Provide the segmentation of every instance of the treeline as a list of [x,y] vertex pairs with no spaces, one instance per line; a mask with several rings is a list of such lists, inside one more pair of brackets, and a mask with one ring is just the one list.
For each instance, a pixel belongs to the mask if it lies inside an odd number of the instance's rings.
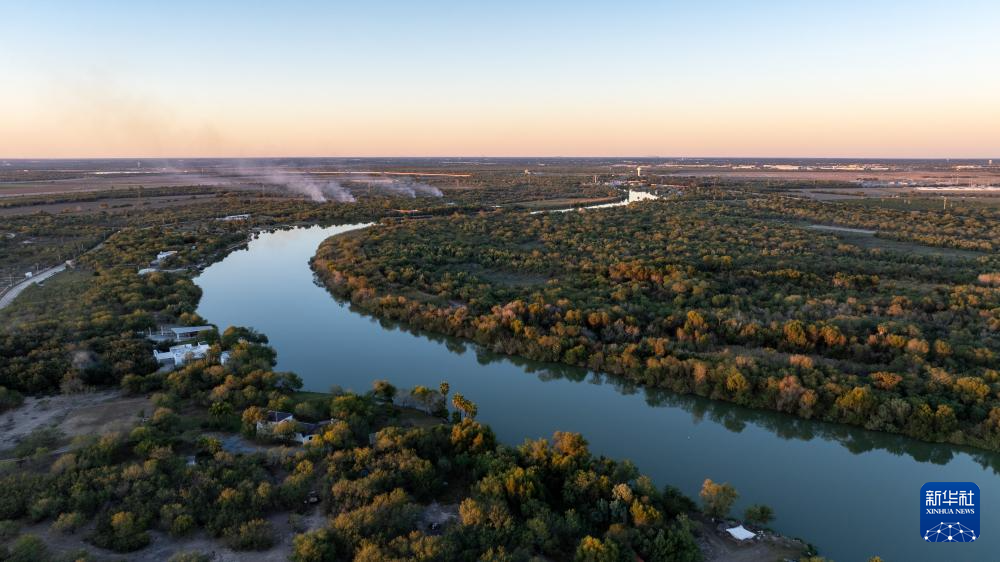
[[[725,192],[719,197],[707,194],[597,212],[546,214],[495,213],[476,217],[455,217],[375,229],[358,236],[330,239],[321,246],[313,267],[332,292],[373,314],[429,330],[471,339],[497,352],[561,362],[624,376],[644,385],[791,413],[805,418],[843,422],[920,438],[1000,449],[1000,375],[995,366],[1000,347],[1000,290],[978,280],[983,271],[1000,271],[995,255],[978,260],[924,256],[863,249],[829,235],[778,220],[781,198],[745,201]],[[820,203],[794,202],[825,221],[836,222],[840,208]],[[913,221],[906,212],[881,211],[888,216],[882,228]]]
[[959,209],[951,208],[923,209],[901,210],[854,202],[827,202],[821,205],[807,200],[785,198],[768,198],[748,201],[749,212],[752,216],[764,213],[782,217],[790,217],[830,224],[876,230],[881,236],[928,245],[992,253],[1000,249],[1000,207],[980,206],[964,206]]
[[618,191],[608,186],[591,184],[591,176],[559,174],[560,173],[526,175],[522,172],[496,171],[494,172],[475,172],[470,178],[450,179],[430,179],[431,183],[445,190],[447,198],[461,204],[486,206],[510,204],[551,199],[596,198],[607,198],[619,195]]

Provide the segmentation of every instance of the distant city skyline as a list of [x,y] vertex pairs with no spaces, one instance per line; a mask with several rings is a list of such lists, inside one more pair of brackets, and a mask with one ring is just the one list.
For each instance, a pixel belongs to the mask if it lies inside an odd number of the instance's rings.
[[457,2],[174,2],[168,3],[101,1],[0,2],[6,30],[0,37],[0,158],[374,157],[379,156],[545,157],[550,156],[796,158],[1000,158],[1000,76],[993,71],[1000,56],[1000,3],[982,0],[930,1],[678,1],[461,3]]

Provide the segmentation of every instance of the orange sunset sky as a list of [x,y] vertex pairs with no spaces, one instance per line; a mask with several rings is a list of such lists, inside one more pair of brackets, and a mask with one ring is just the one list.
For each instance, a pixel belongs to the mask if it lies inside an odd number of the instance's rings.
[[638,156],[1000,157],[1000,33],[1000,5],[994,2],[788,2],[669,2],[480,4],[376,2],[348,6],[335,3],[177,2],[166,5],[59,2],[20,3],[5,8],[6,32],[0,36],[0,158],[77,157],[535,155]]

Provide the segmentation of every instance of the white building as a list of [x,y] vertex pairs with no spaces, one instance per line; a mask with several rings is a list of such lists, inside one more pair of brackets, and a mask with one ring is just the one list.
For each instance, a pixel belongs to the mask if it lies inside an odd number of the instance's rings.
[[258,433],[265,434],[272,434],[279,424],[286,422],[291,423],[295,425],[295,431],[288,437],[304,445],[309,444],[320,437],[324,427],[332,423],[332,420],[325,420],[314,424],[310,423],[297,421],[291,413],[271,410],[267,412],[265,419],[257,422],[256,427]]
[[177,253],[177,251],[170,250],[172,251],[162,251],[158,253],[155,262],[160,262],[165,259]]
[[202,332],[209,331],[215,331],[215,326],[211,325],[203,325],[199,326],[190,326],[172,327],[168,330],[172,332],[175,340],[179,341],[193,338]]
[[265,419],[257,422],[256,427],[257,431],[264,431],[271,432],[280,423],[286,421],[295,422],[294,417],[292,413],[269,410],[267,413]]
[[165,365],[171,365],[176,368],[181,366],[186,362],[192,360],[203,359],[207,354],[210,348],[209,344],[200,341],[197,345],[193,344],[186,344],[173,346],[166,352],[153,351],[154,356],[159,363]]

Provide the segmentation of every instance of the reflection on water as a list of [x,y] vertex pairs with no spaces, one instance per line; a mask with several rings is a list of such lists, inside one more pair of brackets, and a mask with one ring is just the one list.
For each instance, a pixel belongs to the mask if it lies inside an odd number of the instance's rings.
[[967,454],[984,468],[992,469],[994,474],[1000,474],[1000,455],[973,448],[961,447],[917,441],[903,436],[870,431],[850,425],[816,422],[777,412],[749,408],[695,396],[681,395],[662,389],[645,387],[627,379],[604,373],[596,373],[575,366],[539,362],[521,357],[494,353],[472,342],[421,330],[387,319],[376,318],[347,303],[350,312],[375,320],[382,329],[402,331],[444,345],[450,352],[458,354],[474,353],[478,364],[509,363],[520,367],[525,373],[534,374],[542,382],[562,379],[608,386],[625,395],[643,394],[645,404],[651,407],[679,408],[691,414],[692,423],[698,423],[705,419],[715,422],[736,433],[742,432],[749,424],[772,431],[779,438],[807,441],[818,439],[837,442],[850,452],[856,454],[879,450],[898,455],[908,456],[917,461],[946,465],[959,453]]
[[[641,388],[623,380],[567,366],[546,364],[495,354],[464,341],[408,330],[394,323],[367,317],[334,300],[314,279],[307,262],[323,239],[353,227],[299,229],[264,234],[205,271],[196,281],[204,292],[198,313],[217,325],[249,325],[267,334],[279,354],[279,368],[299,373],[310,390],[325,390],[334,384],[364,392],[374,379],[386,378],[398,386],[435,385],[443,379],[479,405],[481,419],[491,425],[504,442],[515,444],[560,430],[584,433],[595,453],[631,460],[659,483],[675,485],[694,498],[704,478],[731,482],[741,493],[736,513],[751,503],[769,503],[778,515],[773,527],[784,533],[809,539],[826,555],[837,560],[863,560],[876,553],[890,560],[927,560],[941,558],[919,535],[917,510],[920,486],[929,481],[974,481],[980,486],[985,506],[1000,495],[997,455],[942,445],[934,445],[846,426],[813,422],[775,413],[751,410],[724,403]],[[983,540],[961,546],[968,559],[989,559],[990,537],[984,534]],[[988,508],[983,515],[984,529],[1000,529],[1000,515]]]

